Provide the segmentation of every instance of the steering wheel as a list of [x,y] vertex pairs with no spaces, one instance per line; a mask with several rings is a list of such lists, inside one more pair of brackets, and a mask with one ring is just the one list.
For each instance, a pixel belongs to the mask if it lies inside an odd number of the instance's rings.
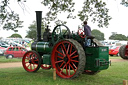
[[84,29],[78,29],[78,33],[81,38],[85,38],[86,36],[84,31],[82,30]]
[[68,27],[67,26],[62,24],[63,25],[58,25],[55,27],[54,28],[52,34],[52,43],[54,44],[60,40],[61,39],[70,38],[71,33]]

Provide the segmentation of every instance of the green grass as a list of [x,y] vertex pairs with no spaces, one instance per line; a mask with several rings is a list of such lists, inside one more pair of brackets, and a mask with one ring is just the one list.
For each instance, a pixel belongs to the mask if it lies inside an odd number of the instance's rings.
[[109,56],[109,59],[123,59],[119,56]]
[[107,70],[104,70],[99,73],[95,75],[87,75],[83,74],[81,75],[77,78],[70,80],[64,79],[57,77],[57,79],[55,80],[53,80],[53,76],[52,69],[50,70],[44,70],[40,69],[37,73],[31,73],[27,72],[22,68],[12,68],[0,69],[0,85],[123,85],[123,80],[128,80],[128,67],[127,69],[128,65],[128,62],[119,62],[117,63],[112,63],[112,67],[111,65]]
[[22,58],[16,58],[10,59],[6,59],[5,56],[0,56],[0,63],[4,63],[11,62],[21,62],[22,60]]

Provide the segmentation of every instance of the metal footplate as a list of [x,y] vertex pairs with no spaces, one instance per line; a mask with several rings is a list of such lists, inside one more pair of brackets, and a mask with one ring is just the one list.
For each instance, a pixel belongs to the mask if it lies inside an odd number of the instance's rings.
[[96,67],[105,66],[110,64],[111,66],[111,61],[107,61],[104,59],[96,59]]

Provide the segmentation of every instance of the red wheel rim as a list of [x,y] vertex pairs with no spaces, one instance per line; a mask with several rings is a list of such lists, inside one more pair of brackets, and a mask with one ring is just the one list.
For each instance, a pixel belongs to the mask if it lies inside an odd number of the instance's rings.
[[51,65],[43,64],[41,66],[42,69],[50,69],[51,67]]
[[85,33],[81,28],[80,30],[79,28],[78,33],[81,38],[85,38],[86,36],[85,37]]
[[33,72],[37,70],[38,67],[39,69],[39,59],[38,55],[34,52],[32,51],[27,52],[25,55],[24,55],[22,60],[22,64],[25,70],[29,72]]
[[54,46],[52,53],[51,59],[53,67],[54,69],[55,67],[57,75],[63,78],[71,78],[76,72],[78,68],[79,58],[79,56],[77,50],[73,44],[71,42],[67,41],[62,41],[58,43]]

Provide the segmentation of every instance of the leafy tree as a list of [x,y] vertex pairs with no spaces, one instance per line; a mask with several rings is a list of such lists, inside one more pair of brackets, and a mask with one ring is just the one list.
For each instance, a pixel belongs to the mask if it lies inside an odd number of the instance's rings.
[[[92,20],[92,22],[94,22],[98,21],[98,26],[101,27],[105,26],[107,27],[109,23],[107,22],[112,19],[111,18],[108,14],[108,10],[109,11],[105,6],[106,6],[106,3],[100,0],[101,1],[97,0],[85,0],[83,3],[83,7],[81,8],[83,8],[80,12],[79,10],[78,16],[81,21],[88,20],[91,18],[89,17],[93,17]],[[74,16],[74,12],[75,10],[74,8],[75,2],[72,1],[74,0],[43,0],[42,3],[43,5],[48,7],[49,9],[48,13],[46,14],[47,16],[43,18],[47,21],[48,21],[49,24],[51,20],[52,21],[58,20],[57,21],[60,19],[57,19],[57,15],[60,13],[62,13],[62,11],[70,13],[67,16],[67,18],[73,18],[73,19],[77,16]]]
[[83,8],[81,11],[80,10],[78,15],[80,20],[82,21],[90,19],[92,16],[92,20],[90,21],[95,22],[97,21],[98,22],[98,26],[101,27],[106,26],[106,27],[110,24],[108,23],[110,19],[111,21],[111,18],[108,14],[109,9],[106,8],[106,3],[100,0],[85,0],[85,2],[83,4]]
[[128,40],[128,39],[125,35],[119,34],[114,34],[110,36],[109,39],[116,40]]
[[3,23],[4,24],[3,27],[3,29],[10,30],[10,29],[13,30],[17,28],[21,28],[22,26],[23,21],[20,21],[19,18],[19,14],[15,13],[9,6],[10,0],[0,0],[0,23],[1,27]]
[[128,7],[128,1],[126,0],[122,0],[121,4],[127,7]]
[[[37,29],[36,22],[34,20],[32,24],[30,24],[29,28],[28,26],[29,30],[27,32],[26,38],[27,36],[27,38],[36,39],[37,38],[36,33],[37,33]],[[42,27],[41,31],[42,30],[41,36],[43,37],[44,27],[43,22],[41,27]]]
[[93,31],[92,29],[92,35],[98,40],[105,40],[104,35],[104,33],[103,33],[98,30],[94,29]]
[[13,34],[9,37],[12,38],[21,38],[23,37],[19,34],[15,34],[17,33]]
[[[106,28],[109,24],[109,20],[111,20],[111,18],[108,14],[109,10],[106,7],[106,3],[101,0],[84,0],[83,2],[83,6],[81,11],[79,11],[78,15],[80,20],[82,21],[85,20],[89,20],[91,16],[92,18],[92,22],[98,22],[98,26],[101,27],[106,26]],[[43,17],[43,21],[45,21],[47,25],[48,24],[52,21],[54,21],[56,23],[65,23],[67,22],[58,19],[57,16],[57,15],[63,13],[61,12],[65,12],[68,13],[67,18],[73,18],[73,19],[77,16],[74,16],[74,11],[75,11],[74,7],[75,3],[73,0],[41,0],[41,4],[42,2],[43,6],[48,7],[49,10],[47,10],[48,12],[46,13],[46,17]],[[22,22],[22,21],[19,20],[19,15],[12,10],[11,9],[9,6],[10,2],[10,0],[1,0],[0,3],[0,25],[3,24],[4,24],[3,28],[9,30],[7,29],[12,29],[12,30],[18,27],[23,27],[21,26]],[[121,0],[121,4],[127,7],[128,5],[128,4],[127,0]],[[20,4],[20,3],[23,4],[28,0],[17,0],[17,3]],[[24,6],[21,8],[25,9]],[[8,10],[9,9],[11,10]]]

